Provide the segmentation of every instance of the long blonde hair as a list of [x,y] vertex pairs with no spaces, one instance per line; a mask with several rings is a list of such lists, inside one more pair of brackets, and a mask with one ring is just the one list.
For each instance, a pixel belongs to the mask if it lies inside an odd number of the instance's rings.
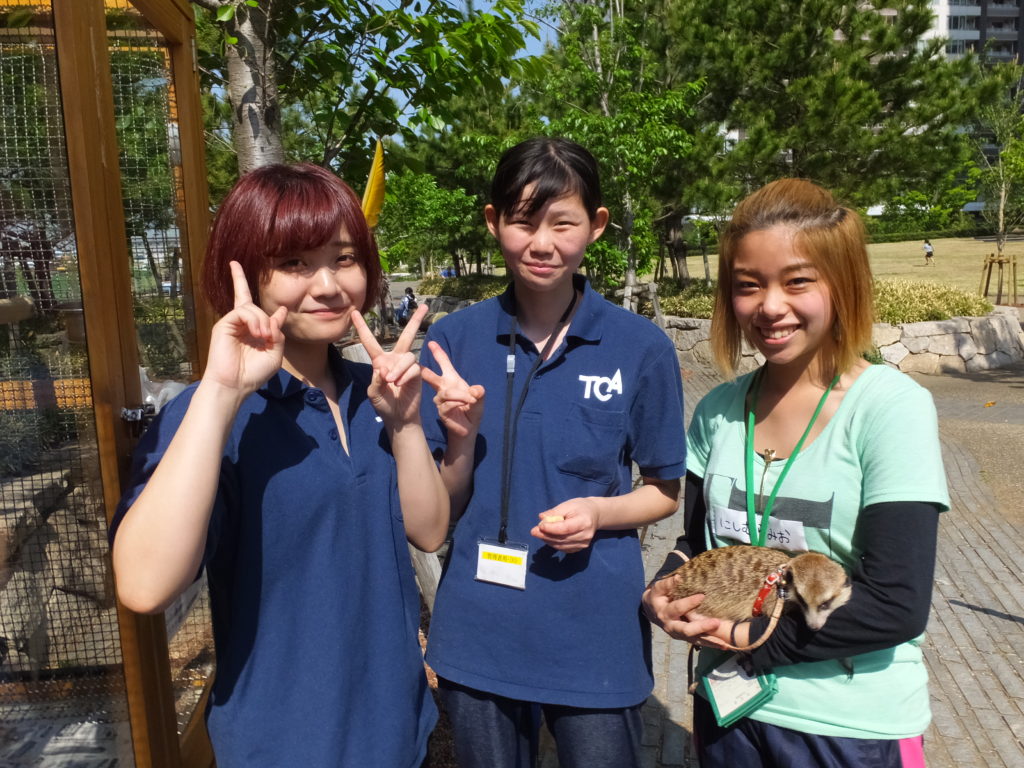
[[735,376],[742,352],[743,332],[734,314],[732,302],[733,280],[732,266],[741,240],[749,233],[782,225],[794,229],[794,245],[804,257],[812,262],[829,288],[834,314],[832,357],[831,364],[835,373],[846,372],[863,353],[871,348],[873,319],[872,280],[863,222],[855,211],[838,203],[830,192],[809,181],[801,179],[782,179],[770,183],[751,194],[738,205],[721,238],[719,253],[718,285],[711,327],[711,348],[716,365],[728,376]]

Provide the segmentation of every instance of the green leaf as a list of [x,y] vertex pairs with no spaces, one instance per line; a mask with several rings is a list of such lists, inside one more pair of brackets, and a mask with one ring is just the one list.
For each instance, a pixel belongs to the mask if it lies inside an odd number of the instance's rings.
[[232,5],[226,5],[219,7],[216,13],[217,21],[224,22],[231,20],[235,14],[235,7]]
[[33,9],[29,8],[19,8],[11,11],[7,17],[7,21],[6,26],[10,28],[19,28],[28,26],[32,20],[33,16]]

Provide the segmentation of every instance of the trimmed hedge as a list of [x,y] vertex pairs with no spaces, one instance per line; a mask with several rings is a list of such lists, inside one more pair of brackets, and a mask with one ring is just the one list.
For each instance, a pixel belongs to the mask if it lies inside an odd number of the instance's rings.
[[[876,321],[897,324],[927,320],[943,320],[959,316],[983,316],[992,311],[992,303],[975,295],[951,287],[929,282],[917,282],[900,279],[876,280],[874,290]],[[691,280],[687,286],[681,288],[675,279],[665,278],[658,283],[659,303],[663,314],[684,317],[709,319],[713,311],[715,287],[707,288],[703,280]],[[420,283],[420,292],[425,295],[442,295],[477,301],[501,294],[507,284],[507,278],[472,274],[461,278],[427,278]],[[640,313],[649,317],[653,316],[653,307],[644,299],[639,306]]]
[[989,236],[994,234],[991,227],[980,226],[968,228],[961,228],[949,230],[941,230],[893,233],[868,233],[868,243],[884,243],[906,241],[922,241],[926,239],[930,240],[944,238],[967,238],[981,236]]

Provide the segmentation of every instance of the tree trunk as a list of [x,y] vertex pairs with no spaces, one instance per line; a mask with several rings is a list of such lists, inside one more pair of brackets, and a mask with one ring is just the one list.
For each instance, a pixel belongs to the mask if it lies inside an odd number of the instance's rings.
[[634,311],[633,300],[633,293],[637,282],[636,267],[637,260],[632,236],[634,221],[634,213],[632,197],[627,193],[623,198],[624,218],[622,230],[626,243],[627,257],[623,301],[622,307]]
[[[1004,181],[999,188],[998,217],[998,222],[996,239],[997,253],[998,258],[1002,260],[1006,238],[1006,229],[1005,212],[1008,194],[1008,184]],[[1000,265],[1000,277],[1002,268]]]
[[280,8],[276,0],[263,0],[258,8],[242,4],[237,7],[234,16],[226,24],[226,31],[229,36],[237,38],[237,42],[227,47],[228,97],[233,116],[232,125],[233,143],[237,153],[240,175],[263,165],[284,162],[274,47],[273,16]]
[[687,244],[684,239],[682,226],[678,223],[673,223],[669,225],[668,234],[668,246],[670,257],[672,261],[676,277],[680,285],[684,285],[689,278],[688,265],[686,261],[687,251]]

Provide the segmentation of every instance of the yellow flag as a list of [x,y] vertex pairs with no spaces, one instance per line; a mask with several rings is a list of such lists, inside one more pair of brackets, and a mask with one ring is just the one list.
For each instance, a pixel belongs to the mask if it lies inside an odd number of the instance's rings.
[[367,183],[362,200],[362,209],[368,225],[372,229],[377,226],[379,215],[384,202],[385,188],[385,182],[383,148],[381,142],[378,138]]

